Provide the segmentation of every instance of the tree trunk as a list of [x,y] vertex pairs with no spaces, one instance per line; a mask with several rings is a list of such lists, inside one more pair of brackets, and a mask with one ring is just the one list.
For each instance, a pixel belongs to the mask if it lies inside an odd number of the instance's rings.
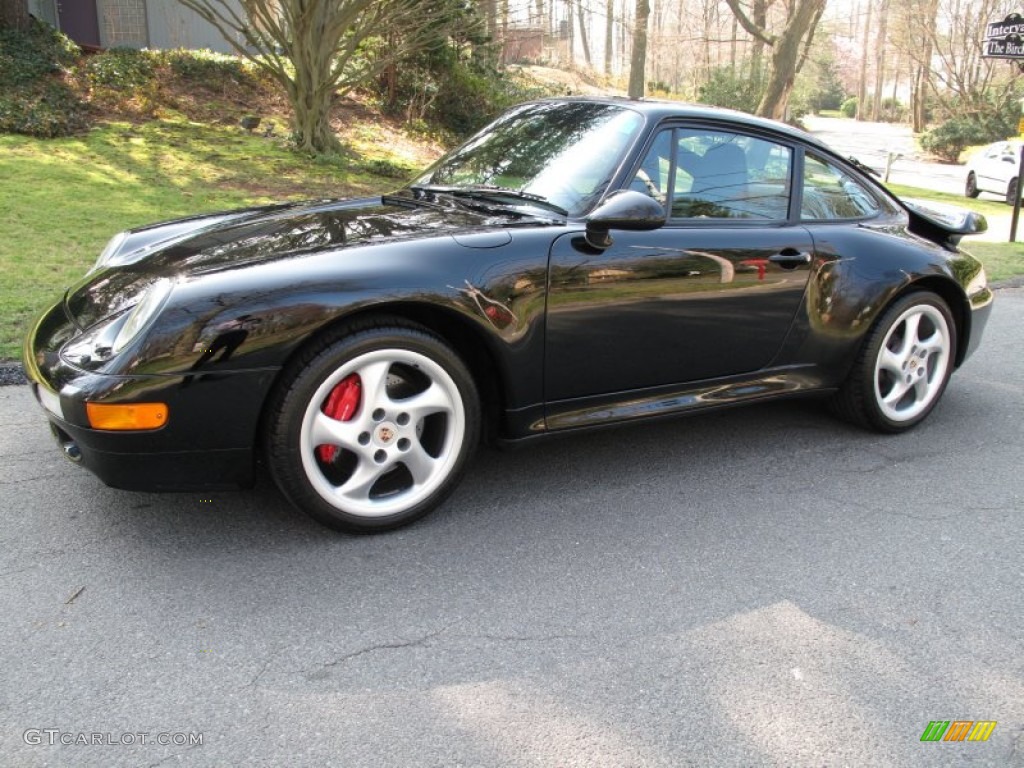
[[315,154],[336,153],[341,150],[341,145],[330,124],[330,114],[333,98],[333,89],[316,85],[315,78],[297,71],[295,80],[289,86],[289,96],[295,113],[294,117],[293,134],[296,146],[300,151]]
[[806,51],[825,6],[825,0],[799,0],[782,33],[772,44],[771,72],[756,113],[761,116],[779,120],[785,119],[788,101],[797,74],[806,58]]
[[882,110],[883,93],[885,68],[885,59],[888,15],[889,11],[889,0],[881,0],[879,10],[878,31],[876,39],[876,63],[875,84],[870,118],[874,121],[879,121]]
[[628,97],[632,99],[642,98],[645,93],[645,74],[647,39],[647,30],[650,11],[650,5],[649,0],[636,0],[636,11],[633,34],[633,42],[628,89]]
[[30,19],[26,0],[0,0],[0,29],[16,29],[25,30],[29,28],[30,23]]
[[[755,37],[752,44],[751,59],[751,74],[756,83],[761,80],[763,69],[763,56],[765,45],[763,41]],[[754,0],[752,7],[752,22],[760,29],[766,29],[767,21],[767,4],[766,0]]]
[[606,5],[605,49],[604,52],[604,71],[607,76],[612,74],[614,26],[614,0],[607,0]]
[[864,120],[867,113],[866,103],[867,99],[867,65],[873,5],[873,0],[868,0],[868,5],[862,45],[862,55],[859,78],[858,98],[855,118],[858,120]]
[[584,8],[582,3],[580,3],[577,14],[581,44],[584,54],[585,61],[588,69],[592,68],[591,56],[587,34],[585,14]]
[[497,0],[482,0],[487,34],[493,40],[497,39],[498,26]]
[[[927,120],[927,96],[932,76],[931,64],[933,49],[933,37],[929,34],[924,35],[923,47],[912,85],[911,107],[913,132],[918,133],[925,131]],[[934,25],[937,11],[937,0],[932,0],[928,3],[926,17],[920,21],[926,25]]]

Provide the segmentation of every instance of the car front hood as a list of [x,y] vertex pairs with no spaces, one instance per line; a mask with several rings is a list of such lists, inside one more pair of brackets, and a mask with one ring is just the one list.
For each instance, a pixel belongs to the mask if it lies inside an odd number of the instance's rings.
[[149,285],[162,278],[202,275],[362,245],[380,244],[416,238],[474,233],[522,222],[523,216],[512,212],[483,213],[455,204],[422,204],[398,197],[271,206],[183,219],[126,232],[121,246],[66,295],[67,314],[82,330],[133,305]]

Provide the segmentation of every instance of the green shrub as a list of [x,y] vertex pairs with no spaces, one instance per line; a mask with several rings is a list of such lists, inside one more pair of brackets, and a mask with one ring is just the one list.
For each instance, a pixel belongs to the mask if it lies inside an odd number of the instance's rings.
[[415,171],[408,166],[390,161],[386,159],[373,159],[364,164],[365,170],[376,175],[395,179],[406,180],[410,178]]
[[66,84],[58,80],[44,82],[0,92],[0,133],[16,133],[45,138],[50,138],[69,135],[85,129],[90,122],[87,107]]
[[464,137],[476,131],[509,107],[517,103],[549,94],[544,89],[524,85],[495,67],[489,57],[462,58],[449,47],[400,62],[396,68],[397,76],[390,80],[387,72],[377,84],[376,92],[386,113],[401,117],[410,125],[428,123],[456,137]]
[[851,96],[843,101],[840,107],[840,111],[843,116],[847,118],[853,118],[856,116],[858,104],[858,98],[855,96]]
[[745,67],[735,68],[724,66],[712,70],[708,80],[698,88],[698,100],[702,103],[751,113],[755,112],[763,92],[763,82],[761,77],[752,77]]
[[177,49],[164,52],[164,58],[172,73],[182,80],[209,88],[222,87],[226,80],[231,80],[239,84],[254,87],[259,84],[259,77],[253,66],[240,57],[222,54],[207,50],[191,50]]
[[973,145],[986,144],[1003,139],[1017,132],[1018,107],[1016,102],[1011,101],[1000,109],[994,107],[981,113],[967,113],[954,116],[935,128],[922,134],[920,140],[922,148],[938,156],[946,162],[957,163],[964,148]]
[[65,36],[48,25],[36,21],[28,31],[12,29],[0,29],[0,87],[6,88],[27,85],[71,67],[80,53],[78,46]]
[[90,57],[84,68],[86,76],[92,87],[120,91],[135,91],[149,84],[154,79],[156,54],[147,50],[141,50],[119,46]]
[[25,134],[45,138],[68,135],[88,126],[88,111],[86,105],[60,76],[63,71],[73,66],[80,51],[67,37],[47,25],[37,22],[27,31],[8,29],[0,30],[0,132]]
[[798,76],[790,97],[790,106],[791,114],[802,113],[816,113],[826,110],[840,109],[844,96],[844,91],[836,64],[831,50],[818,50],[813,57],[808,60]]

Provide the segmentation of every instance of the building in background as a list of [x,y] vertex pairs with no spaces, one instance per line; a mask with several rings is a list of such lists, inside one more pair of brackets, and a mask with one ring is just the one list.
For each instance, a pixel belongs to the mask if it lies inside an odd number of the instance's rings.
[[229,44],[213,26],[175,0],[26,0],[32,16],[52,24],[85,49],[124,47],[164,49],[180,48],[209,49],[225,53],[233,52]]

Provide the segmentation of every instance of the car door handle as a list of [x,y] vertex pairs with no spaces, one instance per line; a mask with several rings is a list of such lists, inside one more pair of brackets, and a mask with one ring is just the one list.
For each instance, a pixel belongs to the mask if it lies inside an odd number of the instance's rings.
[[811,254],[791,248],[787,248],[769,257],[770,262],[779,264],[780,266],[792,268],[802,264],[809,264],[811,261]]

